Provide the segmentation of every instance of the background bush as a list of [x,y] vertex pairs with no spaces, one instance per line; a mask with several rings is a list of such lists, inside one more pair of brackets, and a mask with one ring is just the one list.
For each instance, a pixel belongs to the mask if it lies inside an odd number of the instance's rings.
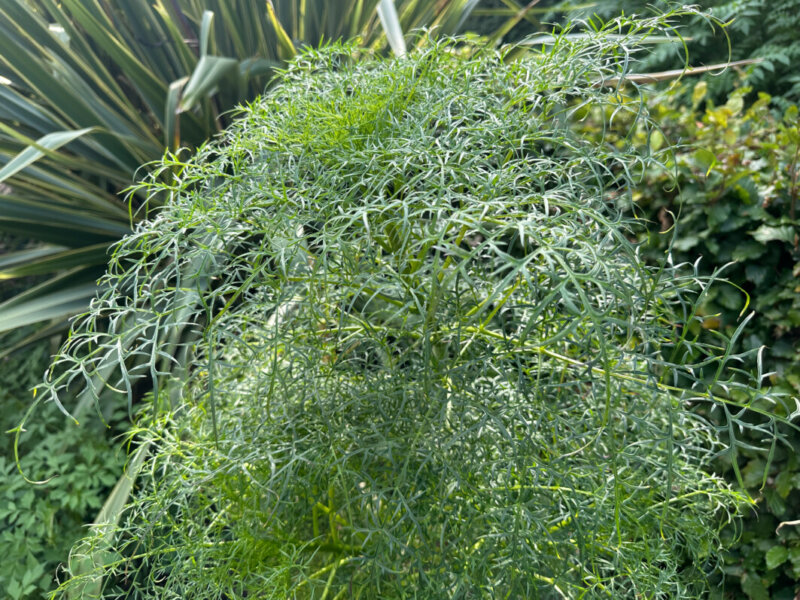
[[[796,397],[800,394],[800,252],[798,248],[798,155],[800,148],[797,108],[780,103],[778,111],[764,93],[749,107],[744,101],[751,89],[741,88],[732,94],[724,104],[717,106],[706,96],[702,82],[694,88],[695,108],[662,103],[668,136],[692,142],[676,159],[682,203],[671,193],[651,193],[668,185],[664,180],[653,179],[638,202],[649,211],[673,211],[678,217],[673,253],[678,261],[702,256],[708,270],[735,261],[725,272],[749,294],[755,314],[751,333],[740,340],[744,349],[766,344],[769,369],[776,371],[771,380],[776,389]],[[800,537],[796,528],[786,527],[776,534],[780,522],[794,520],[800,511],[800,438],[794,430],[788,430],[789,444],[778,448],[764,487],[761,476],[767,460],[763,440],[754,435],[752,442],[760,451],[744,450],[738,462],[760,507],[743,525],[741,541],[728,559],[728,572],[739,579],[742,590],[750,599],[794,598],[800,576]],[[720,315],[714,327],[733,330],[742,294],[733,288],[721,287],[709,297],[706,313]],[[651,242],[664,248],[666,236],[653,236]]]
[[[795,68],[800,55],[800,39],[796,33],[800,28],[800,0],[706,0],[698,3],[703,11],[725,23],[724,27],[709,28],[706,19],[690,17],[684,23],[692,65],[724,63],[729,60],[760,59],[759,63],[746,69],[746,83],[755,90],[770,93],[779,102],[796,102],[800,97],[800,79]],[[656,2],[611,0],[599,0],[584,8],[567,12],[570,18],[599,16],[602,20],[612,18],[622,12],[648,14],[671,4],[662,0]],[[651,56],[646,64],[648,69],[679,68],[685,60],[681,49],[662,47]],[[736,71],[729,71],[718,76],[708,78],[708,84],[717,99],[723,98],[736,87],[739,77]],[[562,2],[568,6],[576,3]]]
[[[100,422],[90,423],[80,428],[68,426],[55,405],[51,404],[37,413],[37,418],[27,424],[21,447],[21,459],[18,466],[14,461],[13,437],[4,436],[0,450],[0,544],[5,554],[0,564],[0,591],[8,599],[40,598],[53,588],[57,565],[63,563],[73,544],[87,533],[85,524],[93,520],[100,508],[108,491],[117,480],[125,455]],[[0,404],[3,408],[0,426],[5,433],[18,426],[30,404],[32,387],[40,381],[50,360],[50,344],[47,340],[31,348],[24,354],[17,354],[0,362]],[[18,467],[30,478],[42,480],[53,477],[48,483],[38,486],[29,485],[19,474]],[[118,422],[123,415],[116,415],[114,421]]]
[[[658,150],[667,140],[682,143],[671,166],[672,174],[651,170],[634,195],[635,210],[656,225],[645,240],[652,260],[659,261],[668,251],[676,261],[699,261],[700,270],[709,273],[726,265],[725,275],[739,286],[717,286],[706,296],[702,311],[709,317],[704,324],[709,339],[719,330],[731,334],[737,327],[745,292],[755,313],[749,332],[738,341],[743,350],[766,346],[765,363],[773,373],[769,381],[776,391],[797,397],[800,392],[800,262],[798,247],[798,158],[800,150],[797,107],[775,102],[762,92],[755,103],[746,102],[753,95],[750,87],[740,87],[719,105],[709,96],[707,83],[703,80],[687,90],[679,88],[651,97],[650,104],[663,129],[648,138],[643,132],[637,142]],[[751,494],[758,500],[758,509],[743,522],[740,539],[728,557],[726,571],[739,588],[729,586],[729,597],[770,598],[795,598],[800,571],[800,537],[794,527],[784,527],[776,534],[780,522],[794,520],[800,509],[800,439],[794,429],[786,429],[786,444],[777,445],[766,481],[762,476],[768,460],[769,447],[759,435],[751,436],[751,448],[743,448],[737,461]],[[733,464],[724,460],[716,469],[734,479]],[[744,363],[743,368],[754,369],[753,363]]]
[[[800,79],[794,67],[800,57],[800,38],[796,35],[800,27],[800,0],[706,0],[696,3],[703,11],[719,20],[721,25],[711,28],[705,18],[688,15],[683,24],[692,65],[698,66],[721,63],[731,60],[760,59],[759,63],[744,69],[746,84],[754,90],[770,93],[777,104],[797,102],[800,97]],[[486,0],[480,3],[468,22],[473,29],[490,36],[502,27],[505,42],[518,41],[530,35],[539,33],[555,24],[577,19],[590,19],[598,23],[625,14],[651,15],[655,11],[665,11],[677,3],[667,0],[597,0],[589,2],[577,2],[570,0],[541,0],[525,13],[528,3],[515,0]],[[682,46],[662,46],[654,51],[641,65],[642,70],[652,71],[681,68],[686,60]],[[730,71],[706,79],[714,99],[722,99],[738,85],[741,70]],[[509,19],[515,17],[513,27]]]

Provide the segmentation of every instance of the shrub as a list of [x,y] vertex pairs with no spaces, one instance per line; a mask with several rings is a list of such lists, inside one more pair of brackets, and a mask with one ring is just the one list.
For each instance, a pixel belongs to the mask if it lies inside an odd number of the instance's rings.
[[[582,37],[561,36],[550,47],[510,62],[501,54],[452,42],[428,42],[407,60],[358,62],[354,46],[303,52],[268,96],[246,109],[237,124],[187,163],[173,156],[161,166],[177,174],[171,183],[146,181],[140,190],[167,198],[163,211],[118,245],[101,294],[56,358],[41,395],[58,403],[75,382],[89,381],[86,393],[97,398],[103,385],[129,394],[143,381],[156,390],[132,438],[149,457],[119,527],[102,525],[74,552],[67,592],[102,584],[106,598],[404,598],[553,597],[684,598],[703,595],[720,550],[719,531],[748,501],[708,469],[716,453],[738,451],[696,407],[718,410],[723,431],[774,425],[757,378],[752,387],[732,380],[728,364],[743,357],[694,339],[695,307],[713,283],[686,266],[645,267],[631,238],[637,227],[616,205],[631,194],[636,176],[659,160],[629,145],[616,149],[574,133],[572,116],[594,105],[632,114],[635,126],[650,126],[642,103],[620,103],[618,91],[596,85],[598,79],[624,75],[642,38],[665,26],[666,18],[622,20]],[[180,366],[160,349],[188,329],[201,341],[184,345]]]
[[[725,276],[738,286],[718,286],[707,294],[701,311],[710,317],[704,324],[710,337],[718,331],[734,333],[744,293],[748,294],[754,313],[748,332],[738,342],[744,351],[768,345],[767,361],[771,385],[787,395],[800,396],[800,298],[797,280],[800,270],[797,206],[800,189],[800,133],[796,107],[777,109],[769,96],[763,93],[749,107],[744,99],[753,94],[749,87],[741,87],[718,106],[708,96],[706,82],[699,82],[687,93],[677,88],[651,99],[652,110],[669,140],[684,142],[670,163],[674,179],[661,172],[651,171],[633,197],[639,210],[662,229],[678,228],[675,236],[651,231],[646,243],[651,260],[658,261],[668,249],[676,260],[695,262],[701,256],[700,268],[707,273],[726,265]],[[750,435],[751,448],[743,448],[737,462],[744,476],[744,483],[758,502],[758,512],[749,512],[740,540],[728,557],[726,571],[740,582],[742,592],[751,598],[794,598],[800,570],[800,534],[785,525],[775,534],[781,522],[794,520],[800,508],[800,466],[797,459],[800,440],[795,430],[787,430],[787,443],[775,448],[767,479],[763,479],[769,448],[758,434]],[[733,465],[726,460],[716,468],[733,478]],[[642,131],[638,141],[645,145],[647,132]],[[650,144],[662,144],[661,132]],[[752,360],[741,367],[755,370]],[[693,106],[681,101],[693,96]]]

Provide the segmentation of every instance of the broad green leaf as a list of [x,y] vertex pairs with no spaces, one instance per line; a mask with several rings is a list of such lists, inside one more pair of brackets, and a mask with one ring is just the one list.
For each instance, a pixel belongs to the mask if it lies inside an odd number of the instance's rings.
[[724,106],[735,115],[741,112],[744,106],[744,102],[741,95],[732,95],[728,100]]
[[702,100],[706,97],[708,84],[704,81],[700,81],[694,86],[692,96],[692,102],[694,107],[697,107]]
[[763,244],[773,241],[780,241],[788,243],[793,243],[795,238],[796,232],[794,227],[789,225],[779,226],[772,226],[764,224],[757,229],[753,231],[748,232],[754,239]]
[[748,204],[756,202],[759,200],[759,190],[757,185],[752,180],[745,171],[740,179],[738,176],[734,177],[741,180],[733,186],[733,187],[739,198],[744,202]]
[[695,235],[687,235],[676,239],[674,245],[675,249],[683,252],[689,250],[695,246],[700,243],[700,238]]
[[784,470],[776,476],[774,482],[777,493],[783,498],[787,498],[790,492],[800,486],[800,475],[789,470]]
[[746,573],[742,579],[742,589],[750,600],[770,600],[770,594],[764,583],[757,574]]
[[6,591],[9,595],[12,600],[17,600],[22,597],[23,591],[21,584],[17,579],[12,579],[7,583]]
[[792,573],[794,577],[800,579],[800,546],[793,546],[789,548],[789,559],[791,562],[792,569]]
[[693,153],[693,157],[698,164],[699,165],[706,170],[705,174],[707,177],[717,162],[716,155],[711,151],[705,148],[699,148]]
[[743,261],[755,259],[762,255],[766,251],[766,247],[762,244],[751,240],[747,240],[738,244],[736,248],[732,253],[732,259],[736,261]]

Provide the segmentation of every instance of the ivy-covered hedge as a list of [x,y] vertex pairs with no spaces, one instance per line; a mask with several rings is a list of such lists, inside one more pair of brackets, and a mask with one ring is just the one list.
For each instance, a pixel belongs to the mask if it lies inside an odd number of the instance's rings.
[[[797,107],[780,103],[778,108],[767,94],[754,94],[750,88],[740,87],[718,106],[708,95],[706,82],[700,81],[687,93],[679,88],[652,99],[650,104],[662,127],[661,131],[639,135],[638,143],[656,150],[668,141],[682,143],[671,164],[671,173],[649,171],[633,197],[637,213],[655,224],[646,240],[652,260],[659,260],[669,251],[675,261],[699,262],[699,268],[707,273],[725,266],[724,274],[734,285],[715,286],[707,296],[703,308],[707,338],[718,332],[732,333],[737,328],[745,297],[754,315],[748,332],[740,340],[741,349],[753,349],[765,345],[764,362],[774,389],[789,396],[800,397],[800,126]],[[749,437],[754,448],[742,448],[736,463],[758,507],[731,536],[740,536],[734,549],[728,554],[726,572],[738,585],[727,597],[746,596],[757,600],[793,598],[800,589],[800,529],[795,525],[780,525],[800,516],[800,434],[787,427],[784,442],[776,445],[766,481],[762,474],[769,460],[770,445],[759,435]],[[722,460],[716,468],[734,478],[732,463]],[[741,368],[755,369],[753,362],[745,362]],[[757,96],[757,101],[748,104],[744,99]]]

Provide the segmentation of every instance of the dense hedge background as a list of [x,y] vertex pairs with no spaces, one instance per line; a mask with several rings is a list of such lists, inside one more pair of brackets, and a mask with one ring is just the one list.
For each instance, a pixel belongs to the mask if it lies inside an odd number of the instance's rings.
[[[755,316],[746,336],[741,339],[742,348],[766,347],[765,358],[774,388],[796,398],[800,393],[800,263],[798,210],[800,138],[797,107],[773,99],[762,91],[752,103],[746,100],[754,96],[752,88],[742,85],[718,105],[708,94],[705,80],[690,88],[692,106],[683,101],[687,94],[672,93],[654,97],[651,103],[660,116],[666,138],[686,144],[675,159],[676,181],[652,173],[635,199],[639,211],[654,223],[647,244],[656,258],[669,250],[676,260],[699,261],[705,271],[726,265],[725,275],[737,286],[717,286],[703,310],[717,319],[706,322],[710,330],[732,331],[736,326],[746,293]],[[762,474],[767,465],[764,441],[754,436],[751,443],[760,451],[744,450],[738,462],[748,487],[758,502],[758,509],[742,524],[740,541],[728,558],[727,573],[750,599],[794,599],[800,574],[800,536],[797,527],[788,526],[775,533],[781,522],[795,520],[800,512],[800,437],[795,430],[786,428],[787,442],[776,447],[765,486]],[[732,476],[731,464],[721,463],[718,468]],[[673,227],[672,234],[656,233]],[[735,587],[729,597],[738,597]]]
[[[637,144],[657,150],[669,141],[681,145],[670,165],[670,173],[649,171],[632,199],[631,211],[650,223],[648,235],[641,238],[645,252],[656,263],[668,252],[675,261],[696,262],[702,272],[710,273],[721,267],[733,285],[716,286],[707,297],[702,312],[708,316],[702,336],[712,341],[719,330],[731,334],[739,324],[744,304],[755,313],[749,329],[739,342],[740,350],[766,347],[764,358],[774,390],[793,398],[800,394],[800,263],[798,219],[800,132],[797,108],[785,101],[777,102],[765,92],[755,94],[740,75],[738,87],[717,104],[706,80],[678,85],[650,96],[648,101],[662,128],[654,134],[638,136]],[[794,598],[800,576],[800,537],[795,527],[785,526],[775,533],[781,522],[794,520],[800,512],[800,437],[794,429],[786,427],[784,443],[776,446],[773,454],[760,436],[751,437],[752,448],[742,450],[737,463],[748,489],[759,504],[740,527],[728,531],[729,538],[738,540],[727,559],[727,598]],[[715,468],[734,480],[733,463],[723,460]],[[585,134],[600,133],[590,118],[582,122]],[[619,136],[613,144],[627,144],[629,139]],[[756,368],[751,361],[741,366],[749,371]]]

